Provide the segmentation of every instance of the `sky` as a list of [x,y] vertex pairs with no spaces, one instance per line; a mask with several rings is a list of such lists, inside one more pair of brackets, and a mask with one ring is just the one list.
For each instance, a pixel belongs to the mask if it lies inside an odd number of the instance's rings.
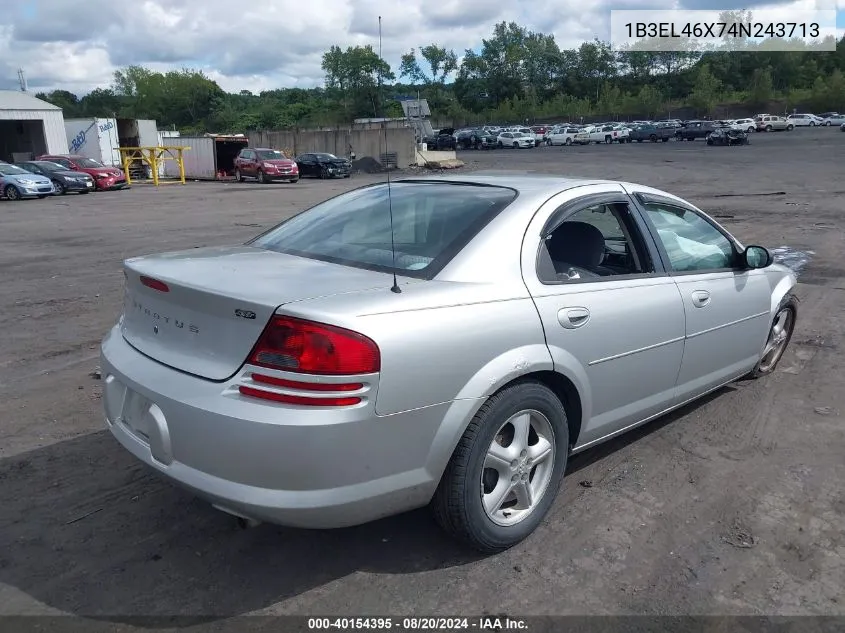
[[24,69],[31,92],[65,89],[80,95],[111,84],[114,70],[129,65],[141,65],[161,71],[186,67],[203,71],[228,91],[258,91],[286,87],[311,87],[322,84],[321,58],[330,45],[349,46],[371,44],[378,51],[378,16],[382,17],[382,55],[396,71],[403,52],[433,43],[453,49],[460,57],[467,48],[477,50],[498,21],[514,21],[535,31],[553,34],[561,48],[570,48],[595,38],[609,39],[610,9],[750,9],[756,14],[793,7],[828,9],[838,8],[837,27],[845,30],[845,0],[749,0],[741,7],[727,0],[508,0],[309,0],[303,4],[274,0],[240,4],[225,0],[134,0],[125,3],[112,0],[4,0],[0,28],[0,89],[18,89],[17,69]]

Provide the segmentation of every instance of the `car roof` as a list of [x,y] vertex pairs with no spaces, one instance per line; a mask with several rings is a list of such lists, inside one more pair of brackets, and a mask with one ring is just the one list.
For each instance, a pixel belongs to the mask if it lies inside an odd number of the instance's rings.
[[393,182],[437,182],[444,181],[459,184],[500,186],[513,189],[522,194],[535,195],[539,196],[546,195],[551,196],[568,189],[585,185],[600,184],[621,184],[617,181],[602,179],[590,179],[542,174],[518,173],[505,170],[489,170],[465,176],[453,175],[434,178],[418,177],[403,178]]

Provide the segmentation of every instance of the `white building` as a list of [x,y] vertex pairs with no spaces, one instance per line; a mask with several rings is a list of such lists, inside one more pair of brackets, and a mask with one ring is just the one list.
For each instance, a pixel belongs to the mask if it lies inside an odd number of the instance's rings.
[[68,154],[68,146],[62,109],[22,91],[0,90],[0,160],[11,162],[22,160],[30,160],[41,154]]

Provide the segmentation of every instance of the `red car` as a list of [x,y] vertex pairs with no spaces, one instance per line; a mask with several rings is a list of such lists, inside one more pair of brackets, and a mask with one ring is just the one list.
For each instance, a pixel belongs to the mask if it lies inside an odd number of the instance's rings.
[[70,170],[89,174],[95,181],[95,190],[101,191],[122,189],[128,187],[125,174],[120,168],[106,166],[93,159],[77,155],[44,155],[37,157],[37,161],[48,161],[59,164]]
[[267,148],[245,148],[240,151],[234,162],[236,181],[243,182],[246,177],[255,178],[262,183],[266,183],[279,180],[294,183],[298,182],[300,175],[297,163],[289,158],[281,151]]

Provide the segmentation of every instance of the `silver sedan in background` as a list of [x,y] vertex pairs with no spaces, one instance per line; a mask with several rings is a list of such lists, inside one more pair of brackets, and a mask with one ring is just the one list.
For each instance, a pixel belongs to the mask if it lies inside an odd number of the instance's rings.
[[478,550],[495,553],[518,543],[537,528],[556,497],[569,457],[743,377],[771,374],[790,340],[796,320],[795,276],[760,246],[744,246],[700,209],[669,193],[631,183],[538,176],[477,176],[403,180],[363,187],[335,197],[289,219],[246,244],[132,258],[125,262],[125,311],[103,342],[104,406],[108,427],[123,447],[157,471],[241,520],[313,528],[347,527],[429,504],[444,529]]

